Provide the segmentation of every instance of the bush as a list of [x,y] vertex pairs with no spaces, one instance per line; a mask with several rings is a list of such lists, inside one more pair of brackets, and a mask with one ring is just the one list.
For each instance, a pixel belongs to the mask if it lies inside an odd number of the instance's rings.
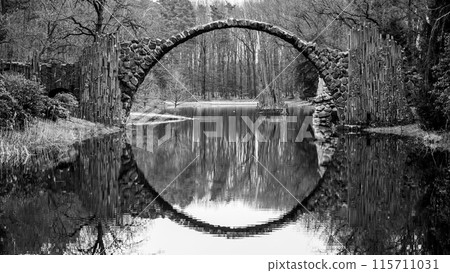
[[18,127],[23,128],[26,122],[29,120],[30,116],[26,114],[26,112],[22,109],[14,98],[8,92],[0,90],[0,128],[12,129]]
[[6,74],[0,76],[0,127],[5,128],[23,128],[23,126],[34,118],[42,118],[55,120],[59,118],[69,118],[70,112],[67,107],[77,107],[76,99],[72,96],[68,94],[63,94],[57,99],[49,98],[44,89],[39,83],[26,79],[23,75],[17,74]]
[[445,50],[441,56],[438,66],[437,64],[433,69],[433,75],[436,80],[433,90],[430,92],[433,97],[435,101],[436,109],[441,113],[443,121],[445,128],[448,129],[450,120],[450,35],[446,35]]
[[45,113],[43,114],[43,118],[48,119],[55,121],[59,118],[67,119],[70,115],[70,111],[65,108],[60,101],[53,98],[45,97],[44,101],[43,102],[45,106]]
[[22,107],[25,112],[33,117],[43,117],[46,110],[44,101],[46,97],[43,87],[39,85],[39,83],[26,79],[23,75],[19,74],[5,74],[3,77],[5,89],[10,94],[16,99],[18,104]]
[[[427,92],[420,92],[415,98],[417,105],[417,111],[422,123],[426,129],[442,129],[444,128],[449,129],[450,123],[450,35],[447,35],[445,45],[445,49],[440,56],[438,64],[433,67],[432,72],[434,83],[432,89]],[[423,85],[418,87],[421,90],[427,88]]]
[[62,107],[63,107],[69,111],[71,113],[73,113],[78,107],[78,101],[74,95],[69,93],[59,93],[53,98],[56,100],[60,102]]
[[426,93],[421,96],[416,97],[418,101],[417,104],[417,113],[420,118],[421,125],[427,130],[432,129],[441,129],[445,127],[446,122],[445,117],[443,113],[437,105],[437,98],[433,95],[431,91]]

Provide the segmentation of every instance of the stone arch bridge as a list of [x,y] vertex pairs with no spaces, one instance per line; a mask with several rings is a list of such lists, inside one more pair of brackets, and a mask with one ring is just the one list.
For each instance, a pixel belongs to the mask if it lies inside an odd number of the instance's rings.
[[[165,40],[146,38],[130,41],[120,43],[119,77],[122,94],[123,108],[126,115],[130,112],[132,100],[140,85],[151,70],[167,53],[181,44],[197,36],[211,31],[230,28],[238,28],[247,29],[264,32],[279,38],[290,44],[311,62],[317,69],[320,76],[324,81],[327,87],[326,90],[327,95],[335,100],[338,105],[337,110],[341,120],[344,116],[344,97],[348,88],[348,52],[342,52],[338,50],[325,47],[320,47],[313,43],[308,42],[301,39],[292,33],[281,28],[270,24],[251,20],[241,19],[228,19],[197,26],[177,34]],[[325,101],[318,99],[317,104]],[[328,116],[324,112],[323,117]]]

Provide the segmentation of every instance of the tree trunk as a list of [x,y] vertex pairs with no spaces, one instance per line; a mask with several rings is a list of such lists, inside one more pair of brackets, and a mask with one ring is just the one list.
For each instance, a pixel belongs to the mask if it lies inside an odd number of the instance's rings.
[[205,39],[206,38],[202,38],[202,43],[203,59],[203,70],[202,72],[203,76],[202,81],[202,93],[203,99],[206,99],[206,69],[207,61],[206,57],[207,51]]
[[253,59],[252,60],[253,73],[252,86],[253,95],[255,98],[258,94],[257,87],[257,72],[256,55],[256,50],[254,50],[252,56]]
[[2,15],[6,14],[6,0],[0,0],[0,4],[1,12]]
[[103,31],[104,15],[104,7],[106,4],[106,0],[95,0],[91,3],[93,3],[97,16],[97,20],[95,24],[95,28],[96,34],[95,40],[97,40],[99,35],[101,35]]
[[424,70],[424,82],[426,86],[426,90],[430,90],[434,82],[432,75],[432,67],[438,62],[439,58],[440,49],[439,36],[441,33],[440,26],[444,20],[440,20],[440,23],[438,20],[442,13],[443,9],[446,4],[446,0],[428,0],[429,20],[429,24],[424,23],[424,28],[425,36],[427,40],[426,49],[427,47],[426,59],[423,66]]
[[251,88],[252,88],[251,81],[251,75],[252,71],[251,68],[251,64],[250,55],[248,51],[247,54],[247,73],[247,77],[246,90],[249,94],[250,95],[254,98],[254,95]]

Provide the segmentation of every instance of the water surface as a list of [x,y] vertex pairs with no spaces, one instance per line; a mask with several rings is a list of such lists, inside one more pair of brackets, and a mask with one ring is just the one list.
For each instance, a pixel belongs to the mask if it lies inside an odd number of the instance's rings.
[[[430,152],[406,139],[389,136],[351,135],[338,135],[338,143],[331,162],[325,163],[322,156],[324,147],[308,138],[301,142],[294,142],[305,117],[311,114],[311,109],[292,109],[291,114],[297,116],[298,122],[288,124],[287,142],[282,141],[280,123],[265,121],[258,129],[267,141],[257,141],[241,117],[246,115],[254,122],[259,116],[252,107],[181,108],[176,113],[191,117],[202,116],[219,116],[223,118],[225,132],[222,138],[194,137],[192,120],[167,124],[135,126],[129,127],[126,133],[88,140],[77,146],[69,162],[55,166],[45,166],[36,157],[25,167],[2,166],[1,172],[0,251],[5,254],[42,253],[65,254],[343,254],[351,253],[370,254],[440,254],[449,252],[448,227],[449,208],[442,200],[448,199],[445,171],[448,166],[448,154],[441,152]],[[236,134],[229,135],[230,117],[236,117]],[[215,129],[214,123],[201,123],[201,129],[208,132]],[[253,136],[243,142],[247,134]],[[162,138],[158,146],[156,138]]]

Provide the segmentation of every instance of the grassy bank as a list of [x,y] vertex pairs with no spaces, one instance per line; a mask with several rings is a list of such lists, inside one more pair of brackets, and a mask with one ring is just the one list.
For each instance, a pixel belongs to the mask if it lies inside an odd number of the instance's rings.
[[5,162],[12,160],[17,161],[28,157],[34,154],[38,154],[43,151],[49,151],[63,153],[67,152],[73,144],[84,140],[90,138],[119,131],[120,129],[116,127],[107,127],[101,124],[93,123],[85,120],[74,118],[68,119],[61,119],[55,122],[44,120],[40,120],[30,125],[26,126],[25,130],[21,131],[13,130],[5,131],[7,130],[0,131],[0,161]]
[[411,125],[388,127],[368,128],[363,130],[372,133],[391,134],[395,135],[411,137],[416,139],[422,143],[427,147],[434,149],[439,149],[450,150],[450,132],[443,132],[425,131],[417,124],[409,124]]

